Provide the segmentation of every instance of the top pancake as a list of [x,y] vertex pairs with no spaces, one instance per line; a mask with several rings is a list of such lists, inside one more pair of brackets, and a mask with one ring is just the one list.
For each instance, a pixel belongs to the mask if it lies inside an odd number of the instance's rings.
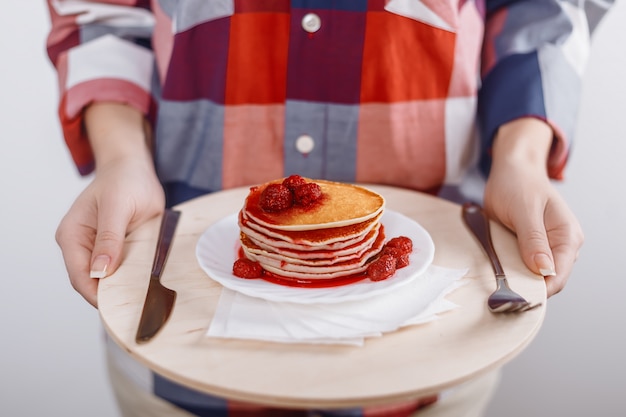
[[308,207],[294,206],[278,212],[268,212],[263,210],[259,204],[260,197],[265,187],[272,183],[281,183],[282,179],[263,184],[251,188],[243,207],[245,214],[261,225],[280,230],[302,231],[347,226],[366,221],[378,215],[384,209],[385,201],[382,196],[368,189],[357,185],[321,180],[317,180],[305,178],[308,182],[316,182],[322,190],[322,197],[312,205]]

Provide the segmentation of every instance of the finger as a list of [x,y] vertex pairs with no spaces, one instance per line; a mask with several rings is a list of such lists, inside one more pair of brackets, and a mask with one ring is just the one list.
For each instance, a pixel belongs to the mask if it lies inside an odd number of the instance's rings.
[[97,292],[98,280],[89,278],[89,268],[91,256],[91,250],[93,239],[95,232],[92,228],[79,223],[72,223],[66,217],[60,224],[55,235],[57,243],[61,249],[64,261],[72,287],[88,302],[95,307],[97,307]]
[[548,232],[548,236],[550,240],[557,273],[555,276],[546,277],[546,282],[548,297],[558,293],[563,289],[573,269],[575,263],[578,257],[579,251],[583,244],[584,238],[581,228],[574,219],[566,225]]
[[570,275],[579,252],[584,240],[584,235],[581,227],[576,218],[561,199],[557,199],[550,205],[546,207],[545,218],[546,228],[550,245],[552,252],[557,274],[546,278],[546,286],[549,297],[561,291],[564,287]]
[[97,224],[97,228],[90,265],[90,277],[98,279],[104,278],[114,272],[121,262],[121,258],[125,237],[129,222],[129,216],[124,214],[120,207],[113,204],[102,204],[99,209]]
[[576,259],[576,255],[573,255],[574,252],[568,248],[563,248],[555,248],[553,252],[557,271],[559,271],[556,275],[545,277],[548,298],[560,292],[564,288],[573,268]]
[[547,277],[556,275],[555,265],[552,252],[543,220],[542,216],[526,216],[515,228],[521,255],[524,262],[530,270],[537,274]]

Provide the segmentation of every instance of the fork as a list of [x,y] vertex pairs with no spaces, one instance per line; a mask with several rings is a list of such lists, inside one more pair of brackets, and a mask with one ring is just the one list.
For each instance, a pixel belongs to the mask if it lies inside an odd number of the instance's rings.
[[510,313],[527,311],[540,306],[542,303],[532,304],[511,289],[509,285],[505,274],[492,243],[489,220],[482,207],[474,203],[467,202],[463,205],[462,210],[463,219],[465,223],[477,239],[488,257],[490,261],[495,274],[496,282],[496,289],[489,297],[487,302],[489,310],[494,313]]

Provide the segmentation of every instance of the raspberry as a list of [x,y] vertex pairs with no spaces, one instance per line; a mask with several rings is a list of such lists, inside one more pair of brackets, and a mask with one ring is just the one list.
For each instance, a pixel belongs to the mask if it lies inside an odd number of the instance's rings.
[[404,252],[397,247],[393,247],[385,246],[382,251],[382,254],[388,254],[392,256],[396,259],[396,269],[400,269],[409,265],[409,254]]
[[377,259],[371,262],[368,267],[366,273],[370,280],[375,281],[381,281],[386,279],[390,277],[395,273],[396,269],[396,259],[392,255],[388,254],[384,254]]
[[388,247],[398,248],[402,252],[406,254],[412,252],[413,248],[412,240],[408,237],[404,236],[395,237],[385,244]]
[[296,204],[302,206],[306,207],[312,204],[319,199],[322,195],[322,191],[319,185],[315,183],[306,183],[299,186],[294,190],[294,200]]
[[395,258],[397,258],[403,254],[402,250],[396,247],[392,247],[385,245],[382,250],[381,254],[388,254],[394,257]]
[[405,267],[409,265],[410,262],[408,254],[402,254],[401,256],[397,257],[396,258],[396,269],[400,269]]
[[283,180],[282,184],[287,187],[287,188],[293,192],[298,186],[306,184],[306,180],[302,177],[299,175],[291,175]]
[[263,269],[259,263],[251,260],[247,258],[239,258],[234,262],[233,267],[233,274],[238,277],[247,279],[260,278],[263,274]]
[[285,186],[281,184],[270,184],[262,191],[259,204],[263,210],[270,212],[276,212],[284,210],[292,206],[293,204],[293,196],[290,190]]

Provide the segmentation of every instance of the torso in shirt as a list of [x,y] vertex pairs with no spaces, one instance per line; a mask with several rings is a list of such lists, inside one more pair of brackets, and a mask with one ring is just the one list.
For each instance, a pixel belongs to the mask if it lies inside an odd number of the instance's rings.
[[475,113],[479,58],[483,29],[482,17],[475,2],[431,1],[432,10],[419,7],[420,2],[371,0],[331,1],[280,0],[261,2],[246,0],[216,0],[204,3],[160,0],[153,8],[157,21],[154,46],[157,59],[161,98],[158,105],[156,158],[162,182],[209,191],[257,183],[295,173],[312,178],[326,178],[341,181],[387,184],[434,192],[444,184],[456,184],[476,161]]

